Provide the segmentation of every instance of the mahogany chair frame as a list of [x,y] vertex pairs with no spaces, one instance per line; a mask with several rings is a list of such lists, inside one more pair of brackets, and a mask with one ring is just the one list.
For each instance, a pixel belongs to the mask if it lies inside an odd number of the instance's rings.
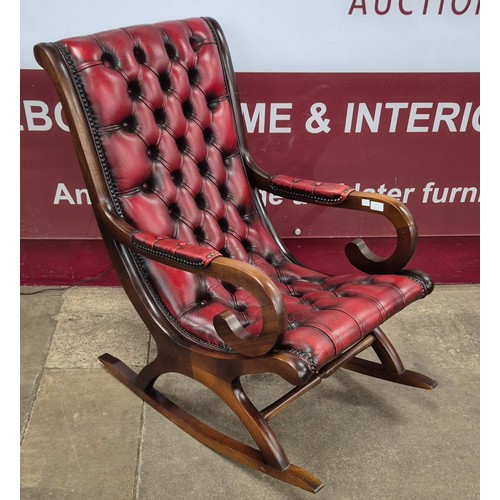
[[[194,438],[217,452],[245,465],[310,492],[318,492],[324,485],[312,473],[291,464],[268,422],[290,404],[340,368],[356,371],[370,376],[425,389],[433,389],[438,383],[424,375],[406,369],[392,344],[379,327],[313,375],[301,363],[298,357],[282,351],[272,351],[286,329],[286,312],[281,294],[268,276],[249,264],[220,256],[215,258],[206,266],[187,265],[164,252],[152,252],[133,241],[134,227],[117,215],[109,195],[99,157],[99,147],[95,143],[85,109],[86,104],[74,86],[68,68],[55,44],[41,43],[34,48],[36,60],[49,74],[59,94],[99,227],[108,252],[125,291],[156,342],[158,356],[138,373],[110,354],[103,354],[99,359],[113,375],[147,403]],[[233,349],[234,353],[217,352],[188,341],[178,330],[178,326],[160,306],[139,272],[135,253],[169,266],[236,284],[250,291],[257,299],[262,309],[263,321],[262,331],[257,338],[250,337],[232,313],[226,312],[216,317],[214,323],[221,339]],[[370,203],[382,203],[385,208],[381,214],[393,224],[397,233],[396,248],[388,258],[382,258],[372,253],[362,239],[355,240],[346,246],[347,259],[357,268],[367,273],[399,273],[412,257],[417,241],[417,227],[408,209],[399,200],[380,194],[351,191],[341,206],[332,203],[330,207],[370,212]],[[154,385],[159,376],[170,372],[179,373],[198,381],[222,399],[242,422],[258,447],[253,448],[217,431],[185,411],[155,389]],[[287,258],[296,261],[283,244],[269,222],[257,192],[259,188],[271,193],[313,203],[306,193],[285,191],[274,185],[272,177],[256,164],[249,151],[232,64],[223,32],[215,20],[206,18],[215,35],[225,71],[226,84],[233,107],[240,150],[249,181],[254,191],[254,201],[266,226]],[[275,402],[260,411],[255,407],[245,393],[240,382],[242,376],[268,372],[277,374],[295,387]],[[358,354],[371,347],[379,358],[379,363],[359,358]]]

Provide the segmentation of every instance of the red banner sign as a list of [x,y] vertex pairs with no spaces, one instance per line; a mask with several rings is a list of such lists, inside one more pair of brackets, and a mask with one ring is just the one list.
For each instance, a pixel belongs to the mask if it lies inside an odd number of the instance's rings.
[[[399,198],[408,206],[418,222],[420,235],[428,236],[479,235],[479,73],[319,73],[239,73],[237,78],[251,150],[258,163],[267,171],[324,181],[343,182],[359,190],[371,190]],[[95,239],[99,236],[60,104],[47,76],[39,70],[21,70],[21,237],[33,239]],[[374,225],[372,217],[294,202],[262,192],[264,201],[277,230],[285,237],[304,237],[323,238],[380,235],[380,216]],[[385,234],[392,234],[388,224],[384,228]]]

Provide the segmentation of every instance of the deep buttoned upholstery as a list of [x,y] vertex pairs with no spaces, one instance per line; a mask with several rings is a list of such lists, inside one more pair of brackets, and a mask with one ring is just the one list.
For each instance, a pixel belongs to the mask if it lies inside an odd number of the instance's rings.
[[[116,212],[136,228],[132,241],[137,248],[168,252],[174,260],[194,266],[206,266],[220,255],[241,260],[259,268],[274,281],[282,293],[288,316],[288,328],[278,349],[291,351],[306,361],[315,372],[394,314],[432,290],[430,279],[414,274],[368,276],[359,272],[334,277],[310,270],[289,261],[263,223],[255,206],[240,153],[231,100],[227,89],[220,52],[209,24],[201,18],[110,31],[90,36],[63,40],[59,44],[83,100]],[[232,311],[248,331],[257,334],[262,326],[262,313],[254,297],[243,288],[170,267],[147,259],[141,259],[141,267],[164,309],[177,323],[188,339],[211,349],[228,350],[214,329],[213,318],[225,310]],[[347,186],[313,183],[278,175],[270,180],[278,191],[297,190],[304,196],[326,204],[340,204],[350,190]]]

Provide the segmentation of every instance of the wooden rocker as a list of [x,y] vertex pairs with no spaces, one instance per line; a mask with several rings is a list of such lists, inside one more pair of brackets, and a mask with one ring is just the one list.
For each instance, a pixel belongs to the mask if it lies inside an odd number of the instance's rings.
[[[345,185],[292,178],[282,174],[270,175],[256,164],[249,152],[230,55],[220,26],[213,19],[200,18],[124,28],[35,46],[35,59],[48,73],[59,93],[102,237],[125,291],[157,343],[158,356],[138,373],[107,353],[99,358],[109,371],[142,399],[200,442],[229,458],[308,491],[317,493],[323,485],[313,474],[290,463],[268,421],[340,367],[398,383],[428,389],[436,387],[435,380],[405,369],[395,349],[379,327],[384,321],[414,301],[430,294],[434,284],[423,272],[402,270],[414,253],[418,232],[411,214],[398,200],[379,194],[357,192]],[[390,257],[383,259],[371,252],[363,240],[357,239],[346,246],[346,256],[360,272],[332,277],[304,267],[291,256],[268,221],[257,190],[304,202],[369,212],[376,203],[377,213],[389,219],[397,230],[397,246]],[[154,388],[158,376],[172,371],[195,379],[219,396],[239,418],[255,441],[256,449],[238,442],[193,417]],[[268,407],[258,410],[247,397],[240,383],[240,376],[267,372],[278,374],[294,388]],[[371,347],[381,363],[361,359],[357,355]]]

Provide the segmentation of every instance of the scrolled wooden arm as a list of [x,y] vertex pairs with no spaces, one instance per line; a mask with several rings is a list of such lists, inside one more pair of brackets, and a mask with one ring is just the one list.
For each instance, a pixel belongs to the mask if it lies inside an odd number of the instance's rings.
[[358,238],[348,243],[345,248],[345,252],[348,259],[355,267],[369,274],[391,274],[399,272],[411,259],[416,247],[418,236],[418,230],[414,219],[406,206],[398,200],[389,196],[375,193],[352,191],[341,205],[336,205],[340,208],[350,209],[379,214],[388,219],[396,229],[397,237],[396,247],[390,256],[386,258],[380,257],[371,251],[363,239]]
[[[224,257],[210,249],[206,250],[208,260],[200,251],[203,247],[184,245],[177,241],[175,245],[169,245],[176,240],[166,239],[169,243],[168,249],[175,247],[181,251],[172,256],[173,252],[164,250],[161,245],[147,245],[142,242],[149,237],[141,235],[141,243],[137,244],[137,231],[129,224],[114,213],[110,206],[109,209],[103,209],[101,215],[107,219],[107,226],[116,241],[121,243],[128,248],[148,258],[170,266],[237,285],[249,291],[257,300],[262,312],[262,328],[259,335],[251,334],[243,327],[233,312],[228,310],[216,316],[213,322],[218,335],[235,352],[251,357],[264,355],[272,349],[281,339],[286,329],[286,311],[281,293],[272,280],[261,271],[247,263]],[[195,247],[188,251],[187,246]],[[156,238],[160,243],[165,240]]]
[[214,326],[220,338],[234,350],[247,356],[260,356],[270,351],[281,339],[286,329],[286,311],[281,293],[271,279],[259,270],[244,262],[222,257],[216,257],[206,269],[206,275],[241,286],[253,294],[260,306],[262,313],[262,330],[258,336],[252,335],[243,328],[234,314],[230,311],[226,311],[214,318]]
[[[283,179],[277,187],[275,181],[279,177],[286,178],[286,176],[270,176],[256,164],[247,152],[244,156],[248,169],[250,181],[256,187],[286,198],[301,200],[309,203],[318,204],[373,213],[381,215],[388,219],[396,229],[397,237],[396,247],[391,255],[386,258],[380,257],[370,250],[363,239],[357,238],[346,245],[345,252],[348,259],[357,269],[369,274],[391,274],[399,272],[411,259],[416,247],[418,236],[417,226],[413,217],[406,206],[398,200],[389,196],[376,193],[361,192],[350,189],[342,189],[343,185],[293,179],[287,188],[286,183]],[[326,189],[328,185],[332,187],[332,195],[330,200]]]

